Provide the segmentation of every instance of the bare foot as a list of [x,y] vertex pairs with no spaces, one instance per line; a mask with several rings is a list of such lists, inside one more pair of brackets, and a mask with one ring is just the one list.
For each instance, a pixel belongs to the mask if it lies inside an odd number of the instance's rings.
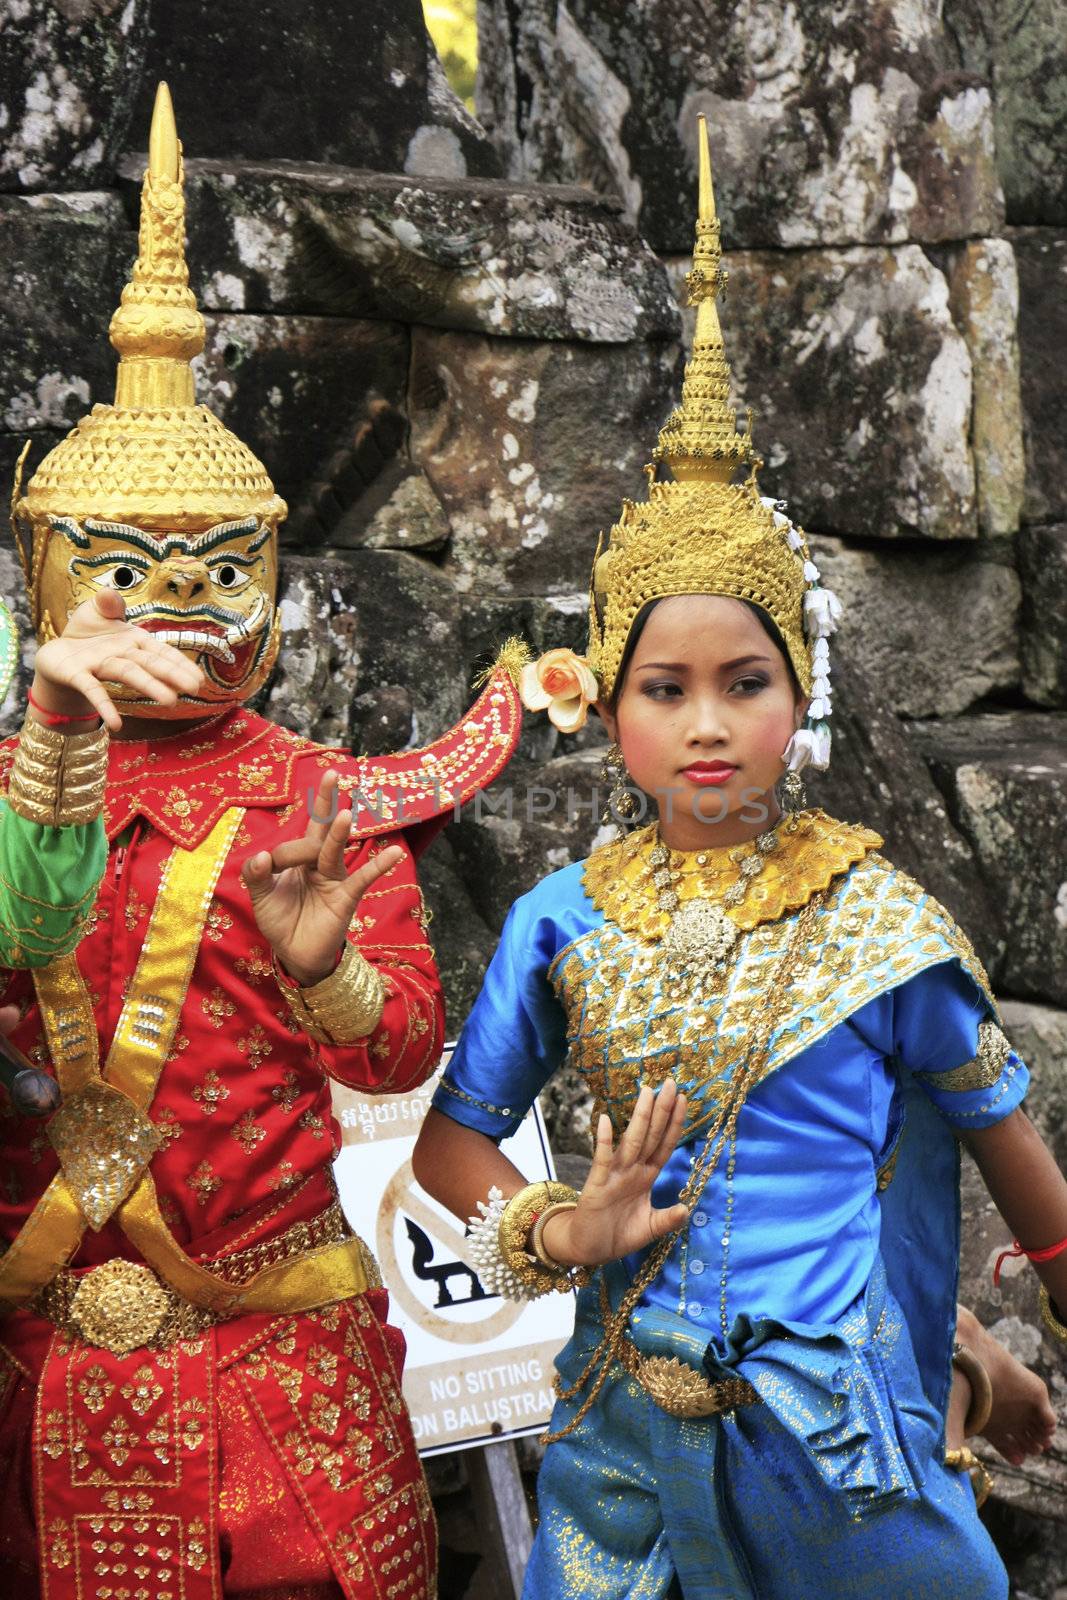
[[[1039,1376],[1024,1366],[998,1341],[992,1337],[967,1308],[960,1306],[958,1310],[957,1338],[974,1352],[989,1374],[993,1393],[993,1407],[982,1436],[1012,1465],[1020,1466],[1028,1456],[1044,1453],[1050,1446],[1057,1420],[1051,1405],[1047,1388]],[[954,1369],[947,1430],[951,1441],[954,1424],[962,1439],[962,1420],[970,1401],[970,1387],[963,1375]],[[966,1398],[961,1404],[960,1389]]]

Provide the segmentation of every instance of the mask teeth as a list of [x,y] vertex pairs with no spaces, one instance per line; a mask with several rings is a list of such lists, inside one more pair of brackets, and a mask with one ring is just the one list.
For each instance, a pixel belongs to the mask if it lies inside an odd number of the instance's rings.
[[160,642],[188,650],[192,647],[199,651],[216,656],[228,664],[232,664],[235,659],[227,641],[216,634],[201,630],[176,628],[164,630],[153,630],[153,637]]

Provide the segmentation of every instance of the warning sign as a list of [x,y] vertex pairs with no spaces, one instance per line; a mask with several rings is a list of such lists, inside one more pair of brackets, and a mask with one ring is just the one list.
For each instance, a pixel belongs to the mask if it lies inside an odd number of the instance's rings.
[[[343,1145],[335,1170],[342,1205],[352,1225],[374,1251],[391,1297],[390,1319],[403,1330],[408,1344],[403,1388],[422,1455],[544,1429],[550,1417],[555,1356],[569,1337],[573,1323],[573,1297],[555,1294],[520,1304],[486,1292],[470,1262],[463,1225],[422,1190],[412,1174],[411,1152],[437,1083],[437,1076],[412,1094],[367,1098],[338,1084],[333,1086],[334,1111],[341,1125]],[[555,1176],[542,1119],[536,1106],[501,1148],[531,1182]]]

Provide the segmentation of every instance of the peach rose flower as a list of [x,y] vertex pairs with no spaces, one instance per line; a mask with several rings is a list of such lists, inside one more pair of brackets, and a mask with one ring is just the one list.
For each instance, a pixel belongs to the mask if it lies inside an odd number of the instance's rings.
[[563,732],[572,733],[584,725],[589,705],[597,698],[598,688],[596,678],[586,659],[565,648],[556,648],[545,652],[537,661],[524,666],[518,687],[524,707],[532,711],[547,709],[550,721]]

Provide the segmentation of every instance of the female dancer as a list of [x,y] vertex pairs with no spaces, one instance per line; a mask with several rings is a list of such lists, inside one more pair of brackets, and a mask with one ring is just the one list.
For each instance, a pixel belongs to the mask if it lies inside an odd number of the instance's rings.
[[[421,1183],[472,1226],[472,1250],[488,1285],[527,1296],[580,1282],[575,1333],[559,1360],[559,1398],[540,1481],[541,1522],[525,1586],[528,1600],[678,1596],[691,1600],[864,1596],[993,1599],[1007,1594],[1006,1574],[978,1518],[962,1452],[945,1453],[944,1423],[952,1369],[958,1254],[957,1139],[969,1146],[1004,1217],[1038,1268],[1049,1330],[1067,1339],[1067,1186],[1021,1108],[1028,1073],[1001,1031],[989,983],[970,945],[944,909],[878,854],[878,835],[803,807],[798,770],[829,761],[829,645],[841,606],[820,583],[803,535],[758,490],[750,432],[737,434],[716,307],[720,249],[702,124],[700,215],[690,288],[699,319],[681,406],[664,427],[656,454],[674,476],[628,505],[593,566],[589,661],[552,654],[527,671],[527,701],[574,727],[594,698],[630,775],[629,799],[657,796],[659,820],[549,877],[517,902],[420,1140],[415,1169]],[[524,1181],[497,1148],[566,1054],[587,1078],[599,1111],[593,1167],[582,1193]]]

